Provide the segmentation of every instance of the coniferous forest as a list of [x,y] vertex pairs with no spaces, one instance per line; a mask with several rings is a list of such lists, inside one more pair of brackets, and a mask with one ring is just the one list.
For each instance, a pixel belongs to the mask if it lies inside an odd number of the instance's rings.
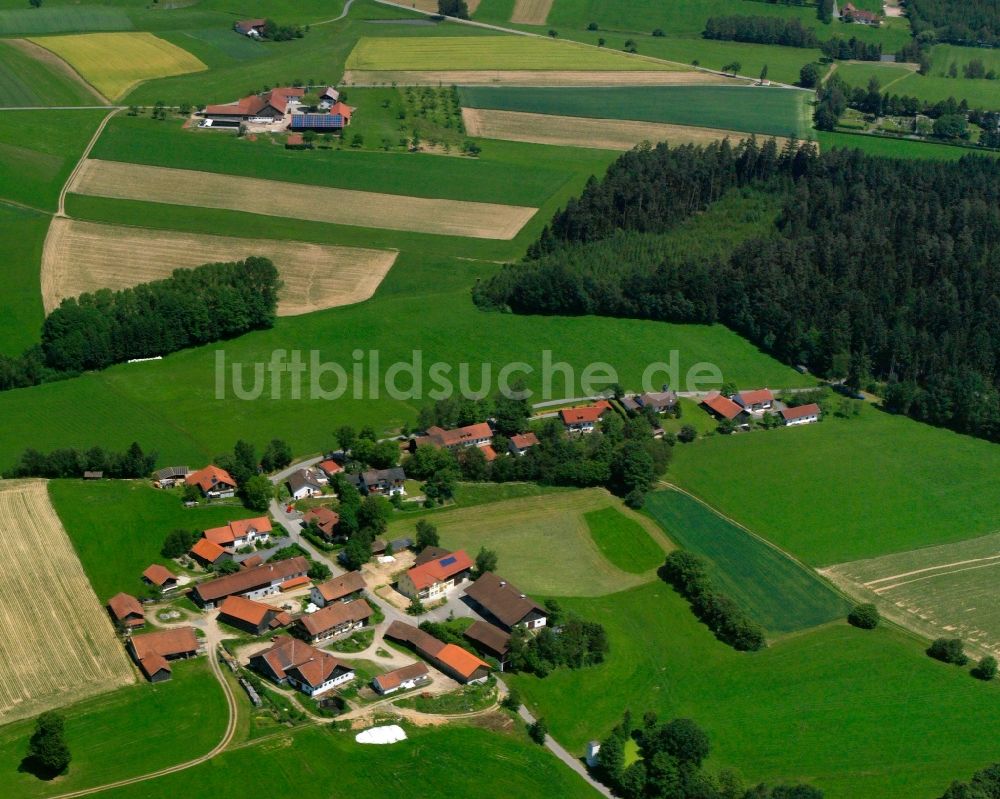
[[[1000,162],[972,155],[955,162],[907,161],[870,157],[858,151],[835,150],[819,155],[808,146],[797,149],[749,140],[738,145],[639,148],[624,155],[553,218],[522,264],[510,265],[473,292],[480,307],[524,313],[593,314],[700,323],[721,322],[789,364],[806,364],[813,373],[882,392],[887,409],[995,441],[1000,440]],[[730,255],[707,260],[691,257],[671,246],[669,230],[688,217],[707,208],[727,192],[743,185],[781,193],[783,206],[770,234],[742,242]]]

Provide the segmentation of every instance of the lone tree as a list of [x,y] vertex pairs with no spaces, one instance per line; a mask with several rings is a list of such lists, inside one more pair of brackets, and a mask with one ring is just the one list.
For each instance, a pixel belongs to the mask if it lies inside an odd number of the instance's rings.
[[879,623],[880,619],[880,615],[875,605],[870,603],[856,605],[850,612],[848,616],[849,623],[856,627],[863,629],[874,629]]
[[541,745],[544,745],[548,730],[545,720],[540,718],[528,726],[528,733],[530,738],[535,742]]
[[437,529],[434,525],[425,519],[422,519],[417,522],[416,529],[416,548],[419,552],[428,547],[439,547],[440,541]]
[[475,564],[475,573],[477,577],[482,575],[487,572],[495,572],[497,568],[498,557],[496,552],[482,547],[476,555]]
[[995,678],[998,670],[998,666],[996,658],[989,656],[984,656],[972,670],[972,674],[977,678],[985,681],[989,681]]
[[928,655],[943,662],[958,665],[964,665],[969,661],[963,650],[963,644],[961,639],[955,639],[937,638],[926,651]]
[[455,17],[462,19],[469,19],[469,12],[466,0],[438,0],[438,10],[440,15]]
[[65,772],[71,760],[71,754],[65,740],[64,727],[64,718],[56,712],[50,711],[40,715],[36,721],[35,729],[29,741],[26,759],[39,776],[50,778]]

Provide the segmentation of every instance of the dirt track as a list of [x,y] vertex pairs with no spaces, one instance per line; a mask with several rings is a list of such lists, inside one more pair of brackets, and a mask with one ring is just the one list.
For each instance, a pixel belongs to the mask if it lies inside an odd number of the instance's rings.
[[190,206],[223,209],[336,224],[489,239],[512,239],[536,212],[535,208],[487,203],[425,198],[342,189],[202,172],[91,159],[85,162],[68,190],[80,194]]
[[627,151],[642,141],[656,142],[667,141],[671,144],[703,144],[728,138],[734,143],[751,135],[734,131],[659,123],[624,120],[594,119],[531,113],[464,108],[463,118],[468,134],[479,137],[565,146],[574,146]]
[[361,86],[376,85],[442,85],[569,86],[631,86],[664,85],[744,84],[748,81],[702,71],[602,71],[518,70],[471,70],[381,71],[347,70],[344,75],[344,83]]
[[252,255],[269,257],[279,269],[284,285],[279,296],[278,315],[290,316],[358,302],[370,298],[393,264],[397,255],[396,251],[318,245],[303,242],[234,238],[90,223],[76,220],[54,219],[50,226],[43,253],[41,276],[43,302],[47,313],[59,305],[62,299],[103,288],[123,288],[166,277],[176,268],[189,268],[212,262],[236,260]]

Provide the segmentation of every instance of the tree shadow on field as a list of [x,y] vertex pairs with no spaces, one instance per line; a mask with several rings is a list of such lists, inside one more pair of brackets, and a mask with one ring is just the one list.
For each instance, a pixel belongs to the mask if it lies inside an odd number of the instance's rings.
[[28,773],[43,781],[50,781],[66,773],[67,769],[60,771],[54,771],[39,763],[37,759],[30,756],[25,756],[21,761],[17,769],[19,773]]

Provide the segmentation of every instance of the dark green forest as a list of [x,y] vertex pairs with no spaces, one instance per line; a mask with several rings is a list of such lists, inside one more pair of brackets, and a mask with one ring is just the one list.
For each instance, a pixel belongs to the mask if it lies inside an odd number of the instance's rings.
[[728,40],[742,42],[773,44],[796,47],[818,47],[818,40],[813,30],[804,26],[798,19],[785,20],[778,17],[733,15],[708,18],[702,36],[707,39]]
[[271,327],[275,319],[279,281],[277,269],[267,258],[251,257],[239,262],[209,264],[193,269],[176,269],[169,278],[117,291],[107,289],[67,299],[45,319],[41,333],[41,343],[15,358],[0,356],[0,390],[34,385],[138,358],[161,356],[181,349],[237,336],[254,329]]
[[[1000,163],[972,155],[955,162],[909,161],[870,157],[858,151],[834,150],[818,156],[810,146],[779,151],[773,142],[746,141],[738,145],[639,148],[622,156],[600,181],[592,180],[581,195],[556,214],[522,264],[509,266],[473,290],[479,307],[542,314],[593,314],[698,323],[722,322],[784,362],[807,365],[815,374],[882,392],[888,410],[992,440],[1000,440]],[[669,230],[739,187],[780,192],[784,203],[771,234],[742,242],[728,257],[692,258],[671,245]]]
[[996,47],[1000,42],[1000,4],[995,0],[907,0],[906,8],[915,36],[931,31],[939,40],[961,44],[977,44]]

